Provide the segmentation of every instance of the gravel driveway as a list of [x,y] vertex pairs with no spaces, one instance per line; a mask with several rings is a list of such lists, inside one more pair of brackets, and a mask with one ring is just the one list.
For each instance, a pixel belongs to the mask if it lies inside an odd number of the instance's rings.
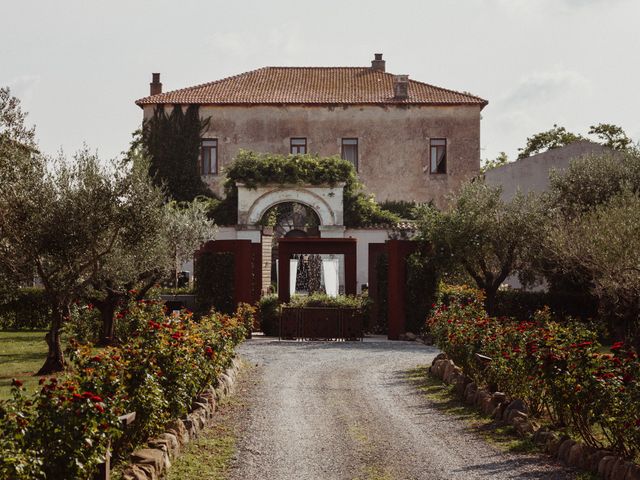
[[263,479],[365,480],[434,479],[563,479],[571,477],[562,467],[541,456],[506,454],[472,433],[464,422],[434,409],[405,377],[408,370],[429,363],[437,352],[435,348],[409,342],[391,342],[381,338],[366,339],[363,343],[297,342],[281,342],[255,337],[241,346],[240,353],[244,359],[257,366],[254,372],[255,384],[245,395],[247,410],[241,421],[237,456],[231,468],[231,477],[238,480]]

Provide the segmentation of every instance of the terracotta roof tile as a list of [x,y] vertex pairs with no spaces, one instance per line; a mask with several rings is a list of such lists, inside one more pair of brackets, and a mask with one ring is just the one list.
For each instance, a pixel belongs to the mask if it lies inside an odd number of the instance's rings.
[[151,104],[411,104],[448,105],[471,104],[484,106],[489,102],[476,96],[446,89],[409,79],[408,99],[394,99],[393,84],[394,74],[377,71],[367,67],[265,67],[209,83],[150,96],[137,100],[136,104],[140,106]]

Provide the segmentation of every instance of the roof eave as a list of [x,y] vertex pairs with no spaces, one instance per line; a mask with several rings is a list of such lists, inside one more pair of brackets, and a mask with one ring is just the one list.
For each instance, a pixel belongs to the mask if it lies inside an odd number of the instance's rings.
[[191,102],[159,101],[145,101],[142,99],[134,102],[141,108],[147,105],[190,105],[213,106],[283,106],[287,105],[300,106],[331,106],[368,105],[391,106],[413,105],[416,106],[480,106],[481,110],[490,103],[485,100],[478,102],[413,102],[415,101],[381,102]]

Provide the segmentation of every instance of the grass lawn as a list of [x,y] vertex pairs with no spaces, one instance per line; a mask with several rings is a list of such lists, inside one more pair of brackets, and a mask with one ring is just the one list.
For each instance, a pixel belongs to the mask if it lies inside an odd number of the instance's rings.
[[0,399],[10,398],[11,379],[16,378],[24,382],[26,388],[33,391],[38,384],[39,377],[33,375],[43,364],[46,357],[47,347],[44,337],[47,331],[22,331],[12,332],[0,331]]

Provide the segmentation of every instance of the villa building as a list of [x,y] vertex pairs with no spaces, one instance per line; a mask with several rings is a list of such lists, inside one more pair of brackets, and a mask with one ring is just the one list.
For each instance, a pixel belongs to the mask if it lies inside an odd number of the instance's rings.
[[145,119],[151,117],[156,106],[198,105],[202,118],[210,117],[209,129],[202,140],[201,171],[206,182],[215,193],[222,194],[224,167],[232,161],[240,149],[274,153],[316,153],[322,156],[339,155],[353,163],[361,180],[378,201],[397,200],[443,203],[447,194],[462,182],[478,173],[480,164],[480,113],[487,101],[473,95],[438,87],[399,75],[387,74],[382,54],[377,54],[369,67],[266,67],[208,83],[163,93],[159,74],[153,74],[150,95],[137,101]]

